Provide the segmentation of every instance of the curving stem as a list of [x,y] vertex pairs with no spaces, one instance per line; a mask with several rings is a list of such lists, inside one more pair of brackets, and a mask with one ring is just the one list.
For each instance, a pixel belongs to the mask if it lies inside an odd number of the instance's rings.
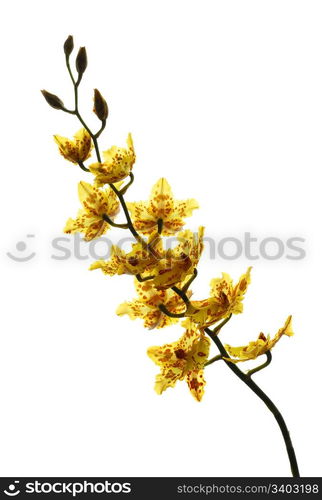
[[264,363],[247,372],[247,376],[250,377],[254,374],[260,371],[266,367],[271,363],[272,359],[272,355],[270,351],[265,352],[267,360]]
[[[272,401],[256,383],[252,380],[250,376],[241,371],[235,364],[224,359],[224,361],[229,368],[241,380],[259,397],[273,414],[281,430],[287,451],[291,469],[293,477],[299,478],[300,476],[299,470],[295,453],[289,432],[284,419],[281,413]],[[217,335],[212,332],[209,328],[205,328],[205,331],[210,337],[216,345],[223,358],[230,358],[230,357]]]

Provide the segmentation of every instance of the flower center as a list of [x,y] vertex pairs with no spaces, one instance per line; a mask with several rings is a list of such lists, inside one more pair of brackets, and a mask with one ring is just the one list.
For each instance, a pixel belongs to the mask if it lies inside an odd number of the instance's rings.
[[179,349],[175,351],[175,354],[178,359],[184,359],[186,356],[186,354],[184,350],[183,349]]

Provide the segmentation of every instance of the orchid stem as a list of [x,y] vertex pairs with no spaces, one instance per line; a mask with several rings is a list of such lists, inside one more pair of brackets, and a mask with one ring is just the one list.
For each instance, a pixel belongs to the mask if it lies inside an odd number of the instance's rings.
[[163,219],[161,218],[159,218],[157,222],[158,234],[161,235],[163,227]]
[[90,170],[86,167],[85,166],[83,163],[84,162],[78,162],[79,167],[84,171],[86,172],[90,172]]
[[186,293],[191,285],[193,281],[194,281],[197,276],[198,273],[196,268],[195,268],[192,276],[184,286],[182,289],[182,292],[186,294]]
[[75,115],[79,120],[83,126],[87,131],[91,137],[93,142],[98,162],[101,162],[100,152],[98,146],[97,138],[105,127],[105,123],[103,122],[101,127],[97,134],[93,134],[93,133],[87,125],[83,119],[79,112],[78,105],[78,87],[80,83],[81,79],[76,81],[71,70],[70,66],[69,57],[66,56],[66,63],[67,69],[73,84],[74,90],[74,111],[66,111]]
[[[281,413],[272,401],[256,383],[246,374],[239,369],[235,364],[224,359],[224,361],[229,368],[229,369],[233,371],[237,377],[241,380],[259,397],[273,414],[280,428],[285,444],[287,451],[291,469],[293,477],[300,477],[297,461],[291,438],[284,419]],[[225,348],[218,337],[219,336],[214,336],[212,331],[207,328],[204,330],[209,335],[216,345],[221,355],[225,358],[230,358],[230,357]]]
[[164,304],[160,304],[159,307],[160,311],[167,315],[168,317],[175,318],[183,318],[185,317],[185,313],[173,313],[168,310]]
[[138,275],[137,273],[136,278],[140,283],[144,283],[143,282],[151,280],[155,278],[155,276],[140,277],[142,276],[139,273]]
[[204,366],[209,366],[209,365],[214,363],[215,362],[223,359],[222,354],[221,356],[220,354],[216,356],[207,361]]
[[[231,314],[226,318],[218,325],[212,331],[210,330],[212,333],[212,335],[217,336],[225,324],[228,323],[232,316],[232,314]],[[207,333],[210,335],[210,334],[208,331]]]
[[254,374],[260,371],[266,367],[271,363],[272,359],[272,355],[270,351],[268,351],[265,353],[267,358],[266,362],[251,370],[250,370],[245,374],[249,377],[250,377]]
[[120,192],[123,196],[127,191],[130,186],[131,186],[134,181],[134,175],[131,171],[129,174],[130,178],[130,180],[120,191]]
[[172,289],[175,293],[181,297],[184,302],[188,305],[190,304],[190,301],[188,297],[185,292],[176,286],[173,286]]
[[103,214],[102,217],[106,223],[107,222],[110,225],[117,228],[128,229],[128,225],[126,224],[119,224],[114,222],[107,214]]
[[[73,84],[74,90],[74,97],[75,107],[74,111],[66,111],[75,115],[90,135],[93,142],[96,154],[97,160],[100,164],[101,158],[97,140],[99,136],[105,127],[106,120],[102,122],[102,126],[96,134],[94,134],[85,122],[79,112],[78,105],[78,88],[80,80],[76,82],[70,67],[69,58],[70,57],[66,57],[66,65],[71,79]],[[137,232],[134,227],[123,196],[122,190],[119,191],[113,184],[108,184],[117,196],[120,202],[126,218],[128,227],[135,239],[143,245],[146,249],[147,243],[143,239]],[[135,180],[131,178],[131,181],[126,188]],[[84,171],[84,168],[80,165]]]

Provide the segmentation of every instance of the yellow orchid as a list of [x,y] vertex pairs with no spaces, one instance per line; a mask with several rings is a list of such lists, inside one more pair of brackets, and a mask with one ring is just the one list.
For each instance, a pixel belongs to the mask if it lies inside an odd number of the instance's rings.
[[79,211],[76,220],[69,218],[63,231],[68,234],[79,232],[84,233],[84,238],[87,242],[104,234],[111,226],[102,218],[105,213],[109,218],[113,220],[119,211],[119,202],[117,197],[110,187],[106,190],[101,190],[88,183],[81,181],[78,186],[78,192],[79,198],[83,206]]
[[89,134],[85,128],[81,128],[74,136],[74,140],[69,139],[65,137],[58,135],[54,135],[54,139],[59,148],[59,151],[64,158],[69,161],[75,164],[83,163],[85,161],[90,157],[93,146],[90,134]]
[[[158,307],[162,304],[172,313],[179,314],[185,311],[186,306],[181,297],[171,290],[157,290],[151,281],[140,282],[136,280],[135,283],[136,290],[139,297],[131,302],[124,302],[118,307],[116,313],[120,316],[127,314],[132,319],[140,318],[144,320],[144,327],[151,329],[156,328],[160,329],[172,324],[177,323],[179,319],[170,317],[163,313]],[[187,296],[191,297],[191,292],[188,292]]]
[[198,234],[192,233],[189,229],[178,234],[179,244],[173,249],[169,249],[166,253],[165,258],[161,260],[155,270],[155,277],[153,281],[155,287],[160,290],[169,288],[185,280],[187,276],[192,274],[199,261],[203,248],[203,243],[204,227],[199,227]]
[[204,367],[208,359],[210,347],[210,342],[209,338],[205,336],[203,332],[200,332],[192,321],[186,319],[182,324],[186,329],[184,334],[178,341],[160,346],[150,347],[147,352],[148,356],[161,368],[161,372],[156,377],[155,390],[158,394],[162,394],[168,387],[174,387],[177,381],[185,379],[193,396],[197,401],[201,401],[204,392],[205,382],[203,375]]
[[109,150],[103,152],[104,161],[95,163],[89,166],[89,169],[95,176],[94,184],[99,187],[108,184],[114,183],[124,179],[129,175],[135,162],[136,157],[132,137],[129,132],[127,139],[127,148],[121,148],[113,145]]
[[249,267],[246,273],[241,276],[236,286],[228,273],[222,273],[222,278],[212,279],[210,283],[210,298],[198,301],[192,301],[188,308],[187,315],[191,317],[201,327],[209,326],[220,320],[225,318],[232,314],[237,314],[243,312],[243,300],[249,284],[251,267]]
[[251,341],[248,345],[244,346],[237,347],[233,347],[229,345],[224,345],[229,355],[236,359],[224,358],[228,361],[235,363],[255,359],[259,356],[262,355],[271,350],[280,339],[283,335],[292,336],[294,335],[292,324],[292,316],[289,316],[286,320],[284,326],[278,330],[278,331],[272,340],[268,334],[267,338],[262,332],[256,341]]
[[[78,110],[79,86],[87,66],[87,53],[85,47],[81,47],[76,56],[76,73],[70,67],[70,56],[74,47],[73,37],[69,35],[64,44],[65,63],[72,83],[75,100],[75,109],[68,109],[58,96],[45,90],[41,91],[46,101],[52,108],[74,114],[84,128],[80,129],[72,140],[55,134],[54,139],[65,159],[93,175],[93,183],[79,182],[78,190],[81,206],[76,219],[68,219],[64,232],[69,233],[82,232],[86,241],[90,241],[102,235],[111,227],[128,230],[134,239],[126,247],[114,245],[108,260],[98,260],[90,266],[90,270],[99,269],[106,275],[129,275],[135,278],[136,295],[131,301],[127,300],[119,305],[115,313],[120,316],[128,315],[130,319],[141,319],[147,329],[159,329],[176,323],[183,317],[181,336],[174,337],[172,341],[160,346],[152,346],[147,351],[148,356],[158,366],[154,389],[159,395],[179,381],[185,381],[194,399],[199,402],[203,398],[205,387],[204,368],[220,360],[262,401],[274,416],[284,439],[293,478],[301,478],[295,453],[286,423],[277,407],[252,378],[257,373],[267,367],[272,361],[271,350],[283,335],[290,337],[294,334],[291,315],[273,337],[260,333],[256,340],[237,347],[222,343],[220,332],[232,315],[242,313],[245,296],[251,280],[251,267],[235,282],[228,273],[210,281],[210,293],[205,300],[191,300],[191,285],[197,277],[197,268],[203,250],[204,227],[199,227],[197,234],[184,228],[186,218],[192,216],[199,203],[194,199],[176,200],[166,179],[162,177],[154,184],[149,195],[141,201],[131,201],[126,198],[135,179],[132,171],[136,158],[132,137],[129,132],[124,147],[112,146],[100,156],[101,146],[99,140],[105,128],[108,115],[108,105],[99,90],[94,90],[94,112],[101,123],[96,134],[89,128]],[[243,371],[238,363],[253,360],[264,355],[264,362],[255,362],[253,370]],[[211,340],[220,353],[209,359]],[[201,422],[202,446],[208,445],[204,426]],[[126,364],[120,347],[117,354],[120,366]],[[123,224],[113,221],[122,208]],[[84,163],[91,155],[94,146],[97,158],[88,160],[89,168]],[[227,190],[227,186],[217,183],[215,192]],[[197,441],[197,450],[189,453],[197,455],[201,447]],[[194,170],[194,177],[198,179],[198,166]],[[185,176],[181,175],[181,185],[185,185]],[[133,352],[133,365],[138,356]],[[126,185],[119,189],[125,179]],[[194,419],[189,415],[191,422],[195,423]]]
[[180,201],[174,200],[171,188],[166,179],[162,178],[153,186],[149,201],[143,202],[126,203],[131,215],[135,229],[145,234],[149,234],[154,231],[159,220],[163,220],[163,226],[162,231],[165,236],[169,236],[181,230],[184,224],[184,218],[192,215],[193,210],[199,207],[197,201],[193,199],[188,199],[184,201]]
[[108,261],[100,260],[96,261],[90,266],[90,270],[101,269],[104,274],[111,276],[125,274],[136,275],[141,273],[143,278],[148,274],[150,270],[153,270],[162,257],[162,241],[158,234],[152,234],[148,242],[148,248],[139,242],[132,244],[132,248],[131,252],[127,253],[117,246],[112,245],[111,256]]

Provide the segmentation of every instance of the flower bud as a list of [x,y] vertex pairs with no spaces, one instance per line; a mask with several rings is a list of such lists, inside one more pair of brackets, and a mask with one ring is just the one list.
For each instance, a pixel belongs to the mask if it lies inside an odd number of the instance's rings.
[[107,119],[108,115],[108,106],[106,101],[101,94],[98,89],[94,89],[94,107],[93,111],[101,121],[105,121]]
[[64,50],[66,57],[69,57],[73,50],[74,46],[73,37],[70,35],[69,35],[64,44]]
[[49,105],[55,109],[63,110],[64,108],[64,104],[59,97],[45,90],[41,90],[42,93],[45,99]]
[[78,74],[79,72],[79,77],[81,77],[85,71],[87,67],[87,58],[86,49],[85,47],[81,47],[78,52],[76,59],[76,67]]

